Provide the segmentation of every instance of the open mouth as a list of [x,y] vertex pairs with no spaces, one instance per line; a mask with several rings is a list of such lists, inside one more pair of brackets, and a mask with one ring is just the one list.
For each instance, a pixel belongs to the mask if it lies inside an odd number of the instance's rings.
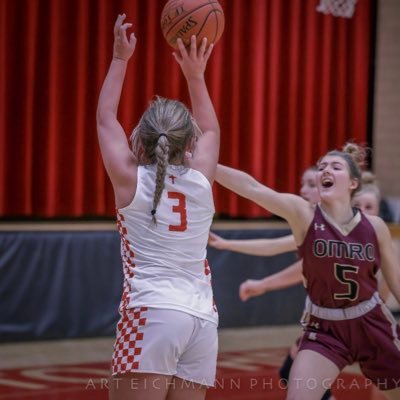
[[330,177],[326,177],[321,180],[322,187],[327,188],[329,188],[333,186],[333,181]]

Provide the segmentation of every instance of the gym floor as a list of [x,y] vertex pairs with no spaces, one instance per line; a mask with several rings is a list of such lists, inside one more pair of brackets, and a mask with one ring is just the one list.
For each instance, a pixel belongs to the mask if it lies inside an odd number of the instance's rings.
[[[10,399],[31,400],[106,400],[108,396],[108,384],[107,380],[114,338],[103,338],[47,341],[26,343],[9,343],[0,345],[0,400]],[[285,390],[279,378],[278,371],[291,345],[301,333],[301,327],[297,325],[289,326],[274,326],[220,329],[219,334],[220,339],[216,388],[208,390],[207,400],[221,400],[225,399],[240,400],[280,400],[285,398]],[[332,390],[337,400],[381,400],[385,399],[372,385],[361,376],[358,367],[354,365],[345,369],[334,384]]]

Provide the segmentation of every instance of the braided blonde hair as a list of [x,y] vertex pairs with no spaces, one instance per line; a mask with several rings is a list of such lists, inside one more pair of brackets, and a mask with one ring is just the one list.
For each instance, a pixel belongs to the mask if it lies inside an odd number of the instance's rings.
[[157,96],[155,100],[151,102],[148,108],[133,131],[131,138],[132,150],[138,161],[139,165],[152,164],[156,164],[157,169],[155,181],[156,182],[151,213],[153,223],[157,224],[156,215],[156,210],[161,198],[165,183],[164,183],[167,167],[169,163],[180,164],[184,163],[185,152],[189,147],[194,145],[194,136],[198,134],[199,130],[188,108],[181,102],[164,98]]

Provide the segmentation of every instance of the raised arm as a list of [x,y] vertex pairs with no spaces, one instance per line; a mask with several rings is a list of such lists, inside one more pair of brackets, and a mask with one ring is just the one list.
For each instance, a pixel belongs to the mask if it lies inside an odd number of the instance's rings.
[[129,204],[135,194],[136,184],[137,165],[136,160],[130,149],[126,135],[121,125],[117,119],[117,112],[124,80],[126,72],[128,61],[133,54],[137,40],[132,32],[128,40],[126,30],[133,25],[131,23],[123,23],[126,17],[124,14],[118,16],[114,26],[114,38],[113,57],[99,96],[97,112],[97,132],[102,156],[105,167],[113,185],[115,194],[117,208]]
[[225,239],[210,231],[208,244],[212,247],[222,250],[228,250],[251,255],[260,256],[271,256],[297,250],[297,247],[293,235],[289,235],[276,238],[232,240]]
[[269,291],[273,291],[282,289],[296,285],[303,281],[302,268],[302,260],[299,260],[290,266],[274,274],[259,280],[247,280],[240,285],[239,291],[239,295],[242,301],[245,301],[252,297],[259,296]]
[[253,201],[276,215],[280,216],[287,220],[292,230],[297,244],[301,243],[312,220],[314,213],[309,203],[300,197],[292,194],[277,192],[262,184],[248,174],[242,171],[218,164],[216,176],[216,181],[225,187],[242,196]]
[[186,79],[191,100],[192,110],[195,120],[202,132],[198,137],[194,153],[188,162],[191,167],[200,171],[206,176],[211,183],[214,181],[216,166],[218,162],[220,142],[220,130],[218,121],[205,81],[204,73],[214,45],[210,44],[207,48],[207,40],[205,37],[197,50],[196,41],[196,37],[192,35],[190,51],[187,52],[181,40],[177,41],[179,52],[174,52],[175,59],[180,65]]

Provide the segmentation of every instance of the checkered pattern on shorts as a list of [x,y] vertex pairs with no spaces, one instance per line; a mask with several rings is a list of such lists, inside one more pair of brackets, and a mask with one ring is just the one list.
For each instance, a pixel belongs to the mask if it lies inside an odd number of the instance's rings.
[[128,235],[127,229],[125,225],[125,219],[123,215],[117,210],[117,226],[120,234],[121,242],[121,254],[123,265],[124,282],[123,283],[123,293],[122,298],[119,309],[120,313],[124,312],[129,304],[130,300],[131,287],[128,280],[134,277],[134,270],[135,266],[134,259],[134,253],[127,237]]
[[137,370],[139,366],[138,356],[140,356],[142,350],[141,343],[145,334],[141,331],[146,323],[145,312],[149,309],[146,307],[138,307],[124,312],[117,326],[117,333],[111,367],[112,367],[112,375],[123,373],[129,371]]
[[[211,270],[209,266],[208,260],[206,258],[204,261],[204,272],[206,276],[209,276],[209,283],[211,286]],[[216,304],[214,298],[213,299],[213,308],[214,312],[218,312],[217,309]]]

